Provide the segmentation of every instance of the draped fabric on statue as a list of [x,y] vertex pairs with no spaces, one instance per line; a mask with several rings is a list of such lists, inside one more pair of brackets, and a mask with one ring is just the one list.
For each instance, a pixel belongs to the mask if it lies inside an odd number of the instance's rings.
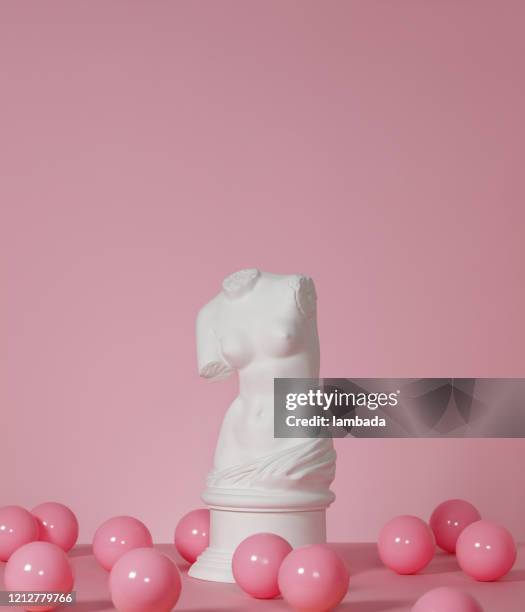
[[321,507],[333,501],[334,496],[329,487],[335,475],[336,454],[330,440],[324,439],[300,440],[291,446],[275,453],[261,457],[256,460],[220,470],[215,469],[210,472],[207,481],[208,492],[207,497],[220,498],[227,498],[238,497],[241,505],[243,494],[256,495],[262,499],[266,498],[269,506],[279,507],[279,497],[285,497],[283,501],[287,507],[306,504],[310,506],[318,502]]

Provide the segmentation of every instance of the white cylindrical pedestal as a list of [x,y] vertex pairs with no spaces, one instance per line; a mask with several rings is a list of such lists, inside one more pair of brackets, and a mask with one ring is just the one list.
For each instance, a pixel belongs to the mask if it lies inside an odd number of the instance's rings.
[[232,556],[239,543],[247,537],[256,533],[266,532],[278,534],[288,541],[293,547],[326,542],[326,513],[325,509],[299,511],[288,511],[278,510],[274,511],[215,509],[211,508],[210,513],[211,522],[210,529],[210,545],[198,558],[189,571],[190,576],[198,579],[222,582],[234,582],[231,566]]

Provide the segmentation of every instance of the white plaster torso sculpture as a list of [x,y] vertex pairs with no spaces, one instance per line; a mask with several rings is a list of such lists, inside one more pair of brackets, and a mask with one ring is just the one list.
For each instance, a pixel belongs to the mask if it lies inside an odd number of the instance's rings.
[[[224,280],[221,292],[200,310],[197,320],[197,347],[199,375],[210,380],[220,380],[237,371],[239,376],[239,393],[225,415],[217,444],[213,468],[208,477],[203,499],[212,509],[212,549],[214,537],[214,509],[216,522],[226,520],[219,511],[241,512],[275,514],[277,522],[273,531],[278,531],[283,513],[322,511],[322,525],[315,528],[317,535],[305,534],[306,540],[324,538],[320,533],[324,530],[324,510],[335,498],[329,487],[335,475],[335,453],[331,439],[274,438],[274,378],[317,378],[319,374],[319,345],[316,317],[316,294],[313,280],[302,275],[282,275],[262,273],[254,268],[233,273]],[[199,569],[206,560],[206,554],[190,570],[189,574],[210,579],[218,579]],[[250,522],[248,530],[260,526],[259,532],[273,530],[244,516],[243,520]],[[302,540],[297,530],[292,529],[296,535],[285,533],[291,539]],[[222,548],[230,542],[221,537]],[[294,522],[299,525],[305,516]],[[285,522],[294,518],[287,516]]]

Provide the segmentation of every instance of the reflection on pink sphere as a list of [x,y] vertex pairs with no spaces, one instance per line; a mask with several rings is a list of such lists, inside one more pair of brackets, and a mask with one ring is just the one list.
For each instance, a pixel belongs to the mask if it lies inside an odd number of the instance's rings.
[[459,499],[452,499],[444,502],[437,506],[433,512],[430,519],[430,526],[433,532],[438,546],[447,552],[451,553],[455,553],[457,540],[462,531],[469,525],[481,519],[481,516],[477,509],[469,502]]
[[274,598],[280,594],[278,582],[279,569],[284,559],[292,550],[291,545],[283,538],[277,535],[269,533],[260,533],[251,536],[242,541],[236,549],[232,561],[232,567],[234,578],[239,586],[252,597],[266,599]]
[[[25,591],[61,593],[67,594],[72,591],[74,582],[72,567],[66,554],[61,548],[51,543],[38,541],[26,544],[13,553],[6,565],[4,576],[5,588],[10,591]],[[24,608],[30,611],[54,610],[61,604],[57,602],[52,604],[31,606]]]
[[378,549],[381,560],[387,567],[400,574],[414,574],[424,569],[433,558],[435,551],[434,536],[429,526],[419,517],[405,515],[394,518],[385,525],[381,531],[378,541]]
[[490,521],[483,520],[470,524],[459,536],[456,547],[456,554],[459,565],[464,572],[479,581],[496,581],[508,573],[515,563],[517,553],[516,545],[512,536],[504,527]]
[[190,563],[194,563],[199,555],[209,546],[210,520],[210,513],[208,509],[196,509],[183,516],[177,525],[174,538],[176,547],[179,553],[184,559]]
[[126,553],[116,562],[110,574],[109,585],[112,600],[118,612],[170,612],[179,599],[181,589],[181,580],[179,572],[173,561],[163,554],[152,548],[137,548]]
[[152,537],[147,527],[140,521],[134,517],[126,516],[118,516],[110,519],[103,523],[97,530],[92,543],[94,556],[103,568],[110,570],[118,559],[124,554],[129,551],[136,548],[153,547]]
[[457,589],[446,587],[441,587],[432,590],[423,595],[416,603],[412,609],[412,612],[483,612],[479,603],[469,594],[463,591]]
[[74,546],[77,540],[79,528],[78,521],[74,513],[65,505],[55,502],[46,502],[35,507],[31,512],[36,518],[39,524],[40,534],[40,540],[50,542],[55,544],[67,552]]
[[346,595],[349,583],[349,573],[342,559],[332,550],[325,545],[313,545],[294,549],[284,560],[279,570],[278,583],[282,596],[293,609],[302,612],[324,612],[337,606]]
[[25,544],[38,540],[39,536],[39,531],[38,524],[36,520],[29,511],[19,506],[5,506],[0,509],[0,561],[7,561],[10,557],[17,549]]

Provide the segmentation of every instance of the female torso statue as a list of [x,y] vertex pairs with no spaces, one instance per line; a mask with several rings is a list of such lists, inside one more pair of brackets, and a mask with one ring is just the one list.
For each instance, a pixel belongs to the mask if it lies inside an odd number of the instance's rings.
[[222,379],[237,371],[239,375],[239,394],[228,409],[223,422],[216,449],[213,469],[209,475],[203,498],[211,507],[278,509],[301,509],[324,508],[334,499],[329,487],[335,473],[335,453],[330,439],[273,438],[274,378],[317,378],[319,374],[319,344],[316,319],[316,296],[313,280],[301,275],[281,275],[262,273],[254,268],[230,274],[223,282],[223,290],[200,311],[197,322],[198,365],[200,375],[211,380]]

